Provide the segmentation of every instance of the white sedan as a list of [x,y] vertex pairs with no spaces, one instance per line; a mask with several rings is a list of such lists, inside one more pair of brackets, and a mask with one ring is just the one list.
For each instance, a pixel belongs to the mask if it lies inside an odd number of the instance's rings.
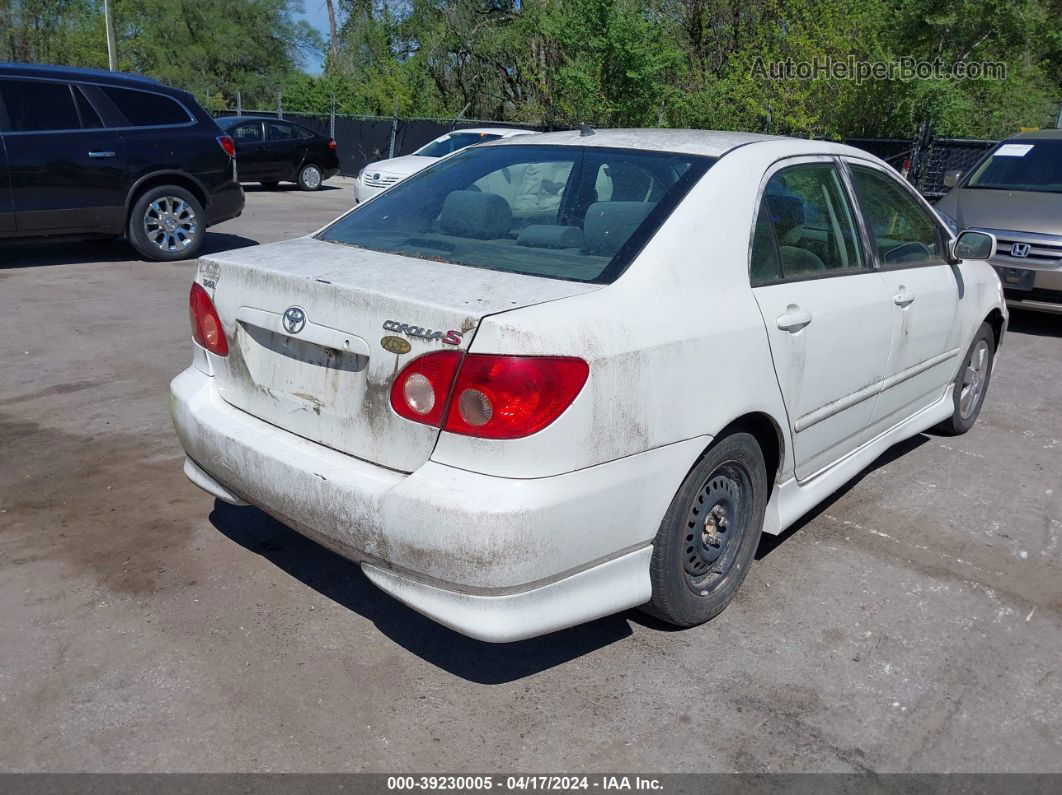
[[504,139],[449,156],[308,237],[203,257],[191,293],[194,363],[172,382],[172,412],[191,480],[223,502],[254,505],[361,565],[369,580],[409,606],[462,633],[497,643],[538,635],[636,606],[680,627],[706,622],[729,604],[751,565],[761,532],[779,534],[898,441],[932,428],[951,435],[966,432],[978,417],[1008,319],[1000,283],[987,261],[996,246],[991,235],[967,231],[955,239],[931,208],[886,164],[861,150],[825,142],[707,131],[587,130]]
[[435,163],[439,159],[469,146],[510,137],[536,134],[533,130],[513,128],[486,127],[482,128],[467,128],[447,133],[435,139],[409,155],[373,162],[363,167],[358,173],[354,188],[356,204],[366,201],[401,180]]

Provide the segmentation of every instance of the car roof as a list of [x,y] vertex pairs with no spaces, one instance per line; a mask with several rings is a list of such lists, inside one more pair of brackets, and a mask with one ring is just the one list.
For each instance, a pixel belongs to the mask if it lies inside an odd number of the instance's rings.
[[536,131],[520,128],[488,127],[475,127],[471,128],[462,128],[449,131],[444,135],[450,135],[463,133],[474,134],[490,134],[507,136],[525,134],[537,134]]
[[289,119],[272,116],[230,116],[219,116],[215,120],[219,125],[223,124],[229,124],[236,125],[251,122],[261,122],[266,121],[287,123],[306,129],[311,132],[316,132],[300,122]]
[[1062,129],[1045,129],[1041,130],[1018,133],[1017,135],[1011,136],[1006,140],[1062,140]]
[[744,132],[661,128],[643,128],[639,129],[596,129],[592,135],[583,135],[579,129],[540,134],[518,139],[504,139],[488,142],[482,146],[517,145],[568,145],[624,148],[657,151],[665,151],[715,157],[719,157],[733,149],[754,143],[789,143],[793,154],[810,153],[850,154],[866,158],[868,153],[856,148],[832,142]]
[[140,75],[96,69],[53,65],[0,62],[0,75],[86,81],[98,83],[112,84],[117,86],[126,85],[178,91],[151,78]]

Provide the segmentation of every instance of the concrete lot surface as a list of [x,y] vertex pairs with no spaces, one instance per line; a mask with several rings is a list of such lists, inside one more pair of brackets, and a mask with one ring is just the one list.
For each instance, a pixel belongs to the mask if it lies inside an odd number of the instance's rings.
[[[1062,317],[1015,316],[980,421],[969,435],[953,439],[924,435],[896,448],[782,539],[767,539],[739,598],[719,619],[693,630],[672,631],[633,611],[540,639],[504,646],[483,645],[439,627],[374,589],[357,568],[255,511],[219,505],[187,482],[167,409],[167,382],[191,361],[186,299],[194,264],[142,264],[121,243],[0,244],[0,374],[0,771],[782,771],[1062,771]],[[349,180],[319,193],[248,191],[245,214],[213,230],[208,251],[281,239],[309,232],[352,204]]]

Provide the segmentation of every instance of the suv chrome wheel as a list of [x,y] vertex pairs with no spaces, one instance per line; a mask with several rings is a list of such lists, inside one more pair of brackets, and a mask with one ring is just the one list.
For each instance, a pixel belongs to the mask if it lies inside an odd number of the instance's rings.
[[164,196],[150,202],[143,218],[143,227],[147,239],[164,252],[171,253],[183,251],[194,244],[199,234],[199,225],[195,211],[185,200],[172,196]]

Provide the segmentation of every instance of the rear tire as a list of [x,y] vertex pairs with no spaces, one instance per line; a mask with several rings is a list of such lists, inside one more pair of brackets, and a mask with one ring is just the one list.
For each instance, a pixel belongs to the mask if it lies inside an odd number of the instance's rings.
[[268,190],[276,190],[279,186],[279,181],[264,181],[259,183],[262,187]]
[[752,562],[760,538],[769,492],[764,455],[755,437],[740,431],[720,439],[708,450],[687,476],[666,512],[656,537],[650,567],[652,599],[642,610],[670,624],[687,628],[705,622],[722,612],[735,596]]
[[953,397],[953,415],[934,429],[940,433],[951,436],[964,434],[973,427],[979,415],[989,386],[995,350],[995,334],[989,323],[982,323],[967,352],[954,382]]
[[314,164],[306,164],[301,169],[297,178],[297,183],[300,189],[306,191],[313,191],[320,190],[323,183],[323,175],[319,167]]
[[204,211],[198,199],[185,188],[174,185],[161,185],[147,190],[134,202],[127,225],[127,237],[132,246],[143,258],[153,261],[177,261],[196,257],[203,246],[206,228]]

